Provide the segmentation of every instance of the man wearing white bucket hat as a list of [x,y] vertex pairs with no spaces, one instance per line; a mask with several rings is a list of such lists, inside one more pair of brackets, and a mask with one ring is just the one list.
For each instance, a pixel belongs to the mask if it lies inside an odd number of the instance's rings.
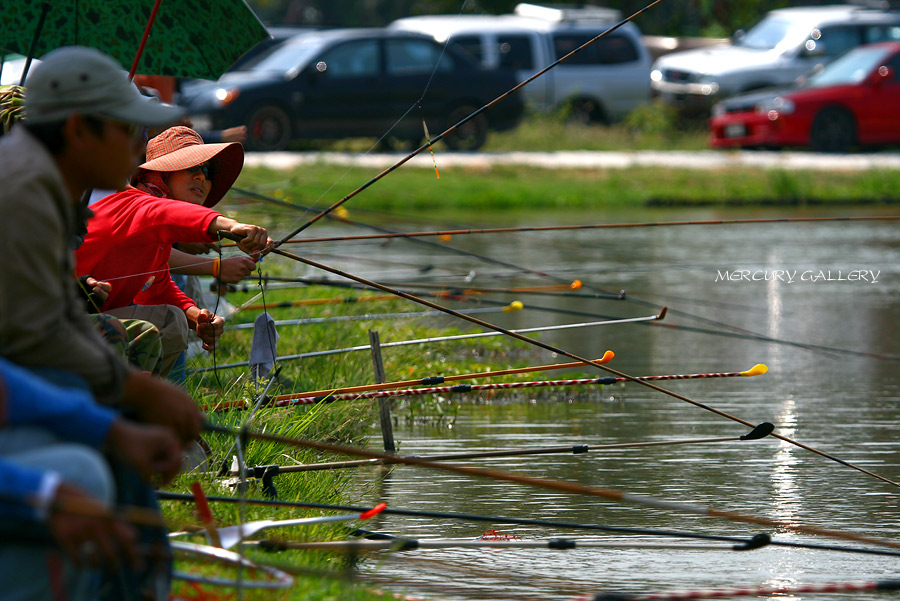
[[[79,200],[88,188],[115,188],[131,174],[143,149],[139,126],[160,127],[180,119],[182,110],[144,98],[115,61],[95,49],[68,46],[48,53],[28,77],[24,120],[0,141],[0,222],[5,224],[6,259],[0,266],[0,355],[51,382],[89,391],[94,399],[131,413],[138,420],[165,426],[184,444],[198,437],[203,418],[192,398],[180,388],[129,366],[100,336],[77,293],[71,244],[85,215],[80,209]],[[73,589],[70,576],[84,573],[84,567],[46,560],[53,545],[46,542],[30,551],[22,548],[18,534],[0,536],[0,577],[4,582],[3,599],[44,599],[67,593],[70,599],[96,598],[96,579],[90,587]],[[67,456],[46,452],[47,436],[7,428],[0,431],[0,456],[39,450],[42,459],[31,467],[61,474],[64,481],[99,499],[104,495],[88,489],[92,474],[82,473],[67,481]],[[142,569],[122,565],[113,578],[138,596],[150,587],[165,598],[169,572],[167,563],[148,562]],[[156,507],[155,495],[137,474],[113,465],[119,503]],[[167,545],[163,532],[141,530],[139,535],[145,544]]]

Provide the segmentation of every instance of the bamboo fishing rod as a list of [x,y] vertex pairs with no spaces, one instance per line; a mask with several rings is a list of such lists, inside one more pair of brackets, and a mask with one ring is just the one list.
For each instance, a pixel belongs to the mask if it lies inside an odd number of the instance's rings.
[[568,493],[602,498],[691,514],[722,518],[733,521],[789,530],[871,544],[878,546],[900,549],[900,543],[854,533],[776,520],[758,516],[719,509],[706,505],[665,500],[660,498],[613,489],[586,486],[579,483],[525,475],[486,468],[461,466],[431,461],[413,457],[402,457],[344,445],[289,437],[253,430],[246,427],[235,429],[207,422],[203,425],[206,430],[230,435],[243,439],[257,439],[288,445],[373,459],[393,460],[399,463],[439,470],[470,476],[482,477]]
[[284,244],[295,244],[393,239],[397,238],[440,237],[459,235],[513,233],[624,228],[659,227],[713,225],[768,224],[777,223],[829,222],[838,221],[881,221],[900,220],[900,216],[850,216],[848,217],[762,218],[710,220],[687,220],[677,221],[571,225],[482,228],[470,228],[446,230],[352,235],[291,239],[285,240]]
[[280,240],[273,244],[276,249],[285,242],[303,231],[375,183],[436,143],[455,131],[461,126],[478,116],[513,94],[523,87],[596,42],[615,31],[663,1],[664,0],[652,0],[654,1],[618,22],[537,72],[494,99],[468,115],[416,149],[316,215],[308,221]]
[[[313,396],[309,393],[297,393],[275,396],[270,398],[267,406],[276,407],[351,400],[414,396],[433,394],[449,394],[474,392],[486,390],[495,390],[563,386],[598,385],[607,385],[630,382],[627,378],[607,377],[568,379],[480,384],[461,384],[450,386],[432,386],[425,388],[419,388],[392,390],[390,389],[354,392],[341,392],[315,391],[323,394]],[[764,364],[757,364],[753,369],[742,372],[712,372],[708,373],[642,376],[636,379],[650,381],[682,380],[695,379],[735,377],[750,377],[766,373],[768,369]],[[203,410],[221,411],[227,409],[246,409],[246,401],[235,401],[224,404],[206,405]],[[573,362],[573,366],[582,365]]]
[[[641,380],[592,360],[586,359],[568,351],[541,341],[442,306],[425,299],[370,281],[366,279],[282,250],[274,247],[273,252],[322,270],[360,283],[429,307],[530,344],[575,360],[584,362],[616,376],[628,379],[659,392],[749,427],[754,427],[751,422],[699,402],[649,382]],[[900,484],[885,477],[848,462],[830,454],[777,433],[771,434],[784,441],[863,473],[899,488]],[[241,237],[220,229],[219,235],[236,241]]]
[[[750,432],[741,436],[665,441],[651,441],[631,443],[621,443],[594,445],[582,444],[552,447],[512,449],[424,456],[411,456],[430,461],[440,461],[555,454],[583,454],[591,451],[608,450],[662,446],[759,440],[771,434],[775,426],[768,422],[762,422]],[[396,462],[388,460],[365,459],[323,463],[281,466],[277,465],[253,466],[246,469],[256,477],[271,477],[278,474],[336,469],[377,465],[389,465]],[[238,471],[232,470],[230,475],[237,475]]]
[[[402,517],[460,520],[473,522],[545,527],[559,529],[589,530],[622,534],[629,534],[746,543],[753,539],[729,536],[643,528],[609,526],[541,519],[448,512],[394,508],[385,508],[381,514]],[[220,496],[208,496],[207,500],[214,503],[243,504],[261,506],[318,509],[337,511],[363,512],[371,508],[359,506],[326,504],[298,501]],[[769,544],[777,546],[892,556],[900,556],[900,552],[888,550],[782,541],[773,538]],[[194,498],[191,494],[160,491],[156,494],[162,501],[194,503]],[[356,528],[350,534],[366,536],[391,536],[380,533],[374,533]]]
[[[587,363],[579,362],[571,362],[569,363],[562,363],[464,374],[441,376],[430,376],[414,380],[407,380],[332,389],[324,389],[270,397],[270,402],[274,402],[298,398],[311,398],[329,396],[337,394],[353,394],[362,392],[379,391],[418,385],[427,386],[453,381],[494,377],[509,375],[583,367]],[[604,363],[611,361],[615,355],[612,351],[607,350],[598,361]],[[236,401],[233,406],[243,405],[242,401]]]

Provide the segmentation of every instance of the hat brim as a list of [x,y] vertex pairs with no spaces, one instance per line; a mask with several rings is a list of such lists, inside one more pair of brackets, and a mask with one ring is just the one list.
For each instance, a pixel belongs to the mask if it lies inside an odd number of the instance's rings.
[[212,207],[221,200],[236,180],[242,169],[244,157],[243,147],[240,143],[232,142],[230,143],[202,144],[194,145],[179,149],[148,162],[141,164],[138,168],[146,171],[169,172],[184,170],[209,162],[212,166],[212,173],[210,178],[212,183],[209,195],[204,203],[205,207]]

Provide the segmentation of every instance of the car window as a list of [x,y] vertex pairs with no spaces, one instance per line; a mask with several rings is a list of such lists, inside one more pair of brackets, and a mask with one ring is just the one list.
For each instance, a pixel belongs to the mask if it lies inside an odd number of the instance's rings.
[[[613,64],[630,62],[638,60],[639,54],[633,43],[627,37],[616,35],[610,35],[596,41],[582,51],[568,59],[565,64],[570,65],[580,65]],[[564,56],[595,37],[596,36],[589,33],[567,34],[554,34],[554,45],[557,59]]]
[[[798,26],[788,20],[771,15],[764,18],[735,42],[737,46],[761,50],[772,50],[781,45],[786,40],[797,35]],[[801,35],[809,35],[808,30]]]
[[831,27],[824,27],[820,29],[814,29],[811,35],[811,39],[807,41],[806,46],[807,51],[814,51],[820,44],[824,43],[824,53],[820,53],[819,56],[834,57],[845,52],[850,49],[860,45],[862,42],[862,29],[855,26],[835,26]]
[[321,55],[320,61],[325,63],[327,67],[324,73],[329,78],[374,77],[379,75],[379,50],[377,40],[357,40],[338,45],[330,49]]
[[273,47],[268,53],[264,53],[257,61],[246,64],[241,70],[271,71],[284,73],[307,64],[320,49],[322,44],[311,40],[289,40],[289,41]]
[[863,33],[863,43],[866,44],[887,41],[893,41],[900,40],[900,26],[896,25],[872,25],[864,28]]
[[386,67],[388,75],[430,75],[433,71],[444,72],[453,70],[453,59],[448,53],[442,53],[442,47],[427,40],[411,39],[394,39],[386,41],[387,59]]
[[877,47],[857,47],[831,62],[821,71],[809,77],[803,87],[811,88],[840,85],[856,84],[860,82],[881,65],[886,55],[885,49]]
[[482,45],[480,37],[476,35],[454,35],[449,39],[450,43],[457,45],[468,53],[475,60],[480,64],[484,63],[484,59]]
[[529,37],[524,35],[505,35],[497,37],[499,59],[499,66],[519,70],[526,69],[532,69],[534,66],[534,61],[531,43]]

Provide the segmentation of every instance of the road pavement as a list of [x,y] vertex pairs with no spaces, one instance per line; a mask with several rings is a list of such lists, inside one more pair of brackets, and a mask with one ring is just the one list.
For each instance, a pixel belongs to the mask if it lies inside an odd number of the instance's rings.
[[[621,169],[633,167],[670,167],[688,169],[716,169],[748,167],[774,169],[837,171],[854,171],[878,169],[900,169],[900,153],[828,154],[804,152],[730,151],[639,151],[625,152],[603,151],[515,152],[479,153],[436,152],[438,168],[455,166],[472,167],[485,167],[493,165],[521,165],[548,168]],[[284,169],[319,163],[378,168],[387,168],[408,155],[404,153],[360,153],[303,151],[293,152],[246,153],[245,165]],[[432,159],[427,150],[408,161],[407,166],[433,169]]]

